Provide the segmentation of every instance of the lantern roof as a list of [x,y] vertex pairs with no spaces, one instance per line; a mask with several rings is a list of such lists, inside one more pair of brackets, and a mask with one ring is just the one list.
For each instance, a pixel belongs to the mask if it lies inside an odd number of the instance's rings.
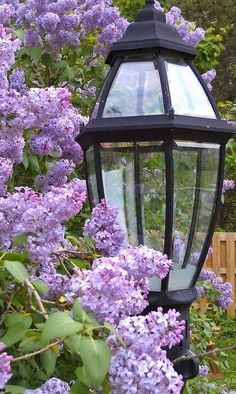
[[193,59],[196,55],[195,49],[191,46],[185,43],[180,36],[176,28],[166,23],[166,16],[163,12],[155,8],[153,0],[146,0],[146,6],[137,13],[135,21],[129,25],[126,31],[121,39],[114,43],[111,47],[106,60],[107,64],[112,65],[117,57],[121,55],[122,56],[127,54],[131,51],[133,52],[142,50],[156,50],[161,49],[173,51],[179,53],[183,56]]

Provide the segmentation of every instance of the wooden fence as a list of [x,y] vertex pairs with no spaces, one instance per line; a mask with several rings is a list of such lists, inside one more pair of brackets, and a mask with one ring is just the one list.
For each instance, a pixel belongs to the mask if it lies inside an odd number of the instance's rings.
[[213,271],[218,275],[222,277],[224,281],[227,281],[231,283],[233,288],[233,303],[228,307],[227,311],[227,315],[231,317],[235,317],[236,311],[236,232],[219,233],[218,232],[213,235],[212,244],[213,252],[207,259],[204,267]]

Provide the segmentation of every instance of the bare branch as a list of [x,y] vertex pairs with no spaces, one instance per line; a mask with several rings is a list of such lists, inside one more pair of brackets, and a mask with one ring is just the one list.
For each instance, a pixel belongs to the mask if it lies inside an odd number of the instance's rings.
[[31,353],[25,354],[25,355],[13,358],[12,362],[15,362],[28,359],[42,353],[59,344],[62,343],[65,338],[61,339],[56,341],[57,342],[52,343],[41,349],[37,351]]
[[41,313],[47,321],[48,315],[44,307],[40,296],[35,288],[28,279],[25,279],[25,283],[27,287],[31,290],[38,305],[39,309]]
[[174,364],[181,360],[188,360],[199,359],[207,357],[219,353],[236,349],[236,343],[233,344],[223,348],[216,348],[210,351],[199,354],[194,355],[190,356],[183,356],[179,357],[173,361]]

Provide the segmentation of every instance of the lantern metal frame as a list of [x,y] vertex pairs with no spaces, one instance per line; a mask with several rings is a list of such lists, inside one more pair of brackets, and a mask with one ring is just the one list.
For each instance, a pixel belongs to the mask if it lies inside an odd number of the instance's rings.
[[[146,7],[137,14],[135,22],[129,26],[123,37],[116,43],[112,45],[106,61],[112,67],[99,94],[99,102],[95,105],[91,119],[76,139],[83,149],[86,158],[86,150],[93,145],[94,153],[94,164],[99,200],[105,197],[103,183],[100,150],[100,143],[133,142],[138,156],[140,150],[144,151],[149,148],[136,146],[138,142],[163,141],[162,147],[155,148],[164,151],[166,167],[166,204],[164,253],[171,257],[171,253],[173,241],[174,184],[173,151],[175,141],[187,141],[199,143],[212,143],[220,145],[218,173],[212,213],[206,237],[200,255],[195,273],[190,285],[187,289],[168,291],[169,275],[162,282],[161,291],[149,293],[149,307],[145,310],[145,314],[160,305],[167,311],[170,307],[178,309],[186,322],[186,330],[182,343],[172,349],[169,353],[172,360],[177,356],[189,354],[189,307],[197,296],[194,286],[197,280],[208,252],[216,221],[221,199],[221,194],[224,176],[224,161],[226,145],[235,132],[228,123],[221,118],[212,95],[199,72],[193,63],[196,53],[194,48],[184,43],[174,27],[166,24],[164,12],[154,9],[154,0],[146,0]],[[155,67],[159,72],[165,113],[160,115],[154,115],[111,117],[102,117],[107,98],[120,65],[125,62],[143,60],[147,59],[154,62]],[[172,106],[167,74],[164,62],[169,56],[184,59],[194,73],[202,87],[210,103],[215,114],[215,118],[180,115],[176,115]],[[198,368],[195,360],[185,363],[181,360],[175,367],[186,379],[197,375]],[[142,226],[139,214],[141,207],[136,206],[137,224],[139,236],[138,242],[142,244]],[[197,211],[196,212],[195,200],[189,238],[193,237]],[[139,167],[138,160],[134,159],[135,184],[139,184]],[[88,191],[90,187],[88,180],[88,170],[85,157],[85,171]],[[139,196],[140,190],[136,189],[136,203],[141,204]],[[91,207],[93,205],[90,198]]]

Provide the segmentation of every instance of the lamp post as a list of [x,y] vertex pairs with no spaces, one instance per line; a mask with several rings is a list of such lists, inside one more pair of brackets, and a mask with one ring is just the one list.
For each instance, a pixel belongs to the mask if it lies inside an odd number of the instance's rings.
[[[138,12],[134,23],[130,24],[123,37],[112,46],[106,60],[111,68],[93,110],[90,120],[77,139],[84,151],[87,185],[90,200],[92,207],[104,198],[119,207],[119,220],[125,232],[129,243],[136,245],[141,244],[160,250],[173,260],[173,268],[165,279],[151,278],[150,283],[149,305],[146,312],[161,306],[166,310],[174,308],[180,311],[182,317],[186,322],[186,330],[183,341],[169,352],[170,359],[189,354],[189,307],[196,298],[195,285],[205,260],[215,226],[217,212],[220,202],[224,170],[225,145],[234,132],[228,124],[221,119],[213,98],[204,81],[193,63],[195,52],[194,48],[184,43],[174,27],[166,24],[165,14],[154,8],[154,1],[146,0],[146,7]],[[174,368],[187,379],[198,375],[198,366],[194,360],[186,362],[182,359]]]

